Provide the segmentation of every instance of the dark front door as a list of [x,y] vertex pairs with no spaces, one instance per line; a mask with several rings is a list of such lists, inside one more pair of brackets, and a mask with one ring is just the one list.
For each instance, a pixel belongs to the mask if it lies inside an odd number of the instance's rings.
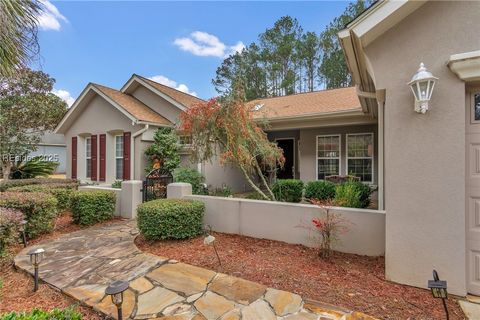
[[293,179],[294,177],[294,139],[281,139],[276,141],[278,146],[282,149],[285,158],[285,162],[284,167],[278,170],[277,175],[277,179]]

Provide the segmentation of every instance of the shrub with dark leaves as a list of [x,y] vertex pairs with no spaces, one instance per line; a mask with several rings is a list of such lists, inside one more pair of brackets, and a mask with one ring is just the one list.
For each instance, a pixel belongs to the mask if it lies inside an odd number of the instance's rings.
[[316,181],[311,181],[307,183],[305,190],[305,198],[309,199],[326,200],[333,199],[335,196],[335,191],[336,187],[335,184],[329,181],[321,180]]
[[57,183],[52,183],[50,184],[43,184],[29,185],[9,188],[8,191],[17,192],[43,192],[52,194],[57,199],[59,212],[63,211],[70,208],[71,202],[71,198],[74,192],[78,186],[76,183],[63,184]]
[[272,191],[274,194],[277,201],[286,202],[292,202],[297,203],[301,201],[304,187],[303,181],[295,179],[279,179],[272,185]]
[[114,192],[110,191],[96,190],[90,191],[75,191],[72,196],[71,205],[72,215],[74,223],[84,225],[89,225],[108,220],[113,218],[115,211],[116,197]]

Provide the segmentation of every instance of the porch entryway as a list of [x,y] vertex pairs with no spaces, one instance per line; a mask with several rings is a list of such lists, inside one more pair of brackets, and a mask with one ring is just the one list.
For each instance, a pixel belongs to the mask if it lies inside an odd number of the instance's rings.
[[285,158],[285,162],[283,168],[279,168],[277,175],[277,179],[295,179],[295,138],[279,138],[275,140],[277,144],[283,151],[283,154]]

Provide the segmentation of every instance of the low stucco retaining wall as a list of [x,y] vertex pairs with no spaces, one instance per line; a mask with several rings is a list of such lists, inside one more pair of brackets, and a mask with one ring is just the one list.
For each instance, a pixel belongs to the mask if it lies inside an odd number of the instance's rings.
[[[311,225],[311,220],[315,217],[319,217],[323,211],[317,206],[306,204],[297,204],[267,201],[194,195],[184,195],[183,198],[198,200],[204,202],[206,206],[205,219],[205,224],[211,225],[214,231],[237,234],[259,238],[281,241],[294,244],[302,244],[310,247],[315,246],[311,232],[302,226]],[[342,252],[373,256],[384,255],[385,251],[385,212],[377,210],[331,207],[333,211],[342,215],[348,222],[349,231],[340,236],[340,242],[334,245],[334,249]]]

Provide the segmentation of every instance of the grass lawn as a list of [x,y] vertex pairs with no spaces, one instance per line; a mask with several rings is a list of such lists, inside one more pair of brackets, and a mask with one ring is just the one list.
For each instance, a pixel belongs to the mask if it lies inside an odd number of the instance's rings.
[[[379,318],[390,319],[444,319],[442,301],[432,298],[430,291],[413,287],[396,284],[385,280],[383,257],[369,257],[350,254],[336,253],[328,262],[317,256],[317,250],[300,245],[293,245],[281,242],[220,233],[214,233],[222,265],[218,264],[213,247],[204,245],[202,237],[181,241],[163,241],[149,242],[139,236],[136,241],[137,246],[144,251],[253,281],[275,288],[298,293],[304,297],[362,312]],[[462,311],[454,298],[450,298],[448,304],[450,312],[450,319],[464,319]]]

